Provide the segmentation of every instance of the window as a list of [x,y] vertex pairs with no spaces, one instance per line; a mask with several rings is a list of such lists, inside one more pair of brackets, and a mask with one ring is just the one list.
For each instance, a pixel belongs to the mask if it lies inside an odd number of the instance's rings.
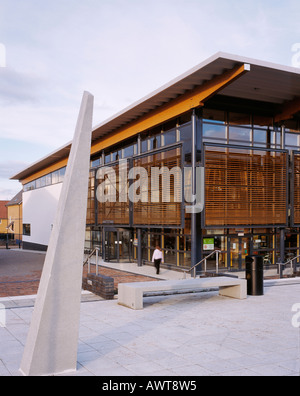
[[264,143],[266,146],[267,140],[267,132],[263,130],[254,130],[254,142],[260,143]]
[[66,171],[66,167],[64,167],[56,171],[50,173],[44,176],[24,185],[24,192],[25,192],[29,191],[48,186],[62,182],[63,182],[65,173]]
[[36,188],[46,187],[44,186],[46,186],[46,177],[44,176],[36,180]]
[[57,184],[59,181],[59,171],[56,171],[52,173],[52,184]]
[[162,144],[161,134],[159,133],[160,134],[149,136],[145,137],[147,138],[142,139],[141,146],[141,152],[144,153],[148,151],[154,150],[160,148]]
[[286,133],[285,136],[285,142],[286,148],[288,148],[292,147],[296,149],[299,148],[300,144],[300,136],[297,134],[290,133]]
[[[192,126],[191,122],[188,123],[182,126],[180,126],[180,139],[183,143],[183,156],[185,163],[185,165],[191,164],[191,160],[192,160],[191,156],[192,144],[191,145],[192,137]],[[197,144],[200,144],[201,140],[199,136],[197,139]],[[197,151],[200,150],[201,152],[201,144],[198,148],[197,146]],[[198,128],[199,132],[200,128]]]
[[91,161],[91,168],[93,168],[97,167],[101,165],[101,161],[100,158],[98,158]]
[[35,185],[35,181],[28,183],[25,185],[24,186],[24,192],[30,191],[35,189],[36,188]]
[[243,143],[243,144],[252,142],[251,141],[251,132],[249,129],[236,127],[230,127],[229,132],[229,138],[230,142],[235,141],[235,142],[233,143],[237,144],[236,140],[237,141],[239,141]]
[[123,158],[127,158],[131,157],[135,154],[137,154],[137,144],[132,144],[132,145],[125,147],[123,151]]
[[52,181],[52,173],[51,173],[45,176],[45,185],[47,186],[53,184]]
[[144,153],[148,151],[148,139],[143,139],[141,143],[141,152]]
[[65,167],[59,170],[59,182],[63,182],[66,171],[66,167]]
[[26,236],[31,236],[31,224],[23,224],[23,235]]
[[112,153],[112,158],[111,158],[113,162],[116,161],[118,161],[122,159],[122,150],[120,149],[121,150],[117,150]]
[[203,138],[207,138],[206,140],[207,142],[208,138],[216,139],[220,139],[225,140],[226,138],[226,126],[222,125],[214,124],[204,124],[203,127]]
[[176,141],[176,129],[174,129],[163,133],[164,139],[164,145],[166,146],[172,144],[174,144]]
[[279,132],[273,131],[275,132],[271,131],[271,142],[272,148],[281,148],[281,133]]
[[149,139],[150,145],[150,150],[154,150],[160,148],[161,146],[161,135],[156,135],[158,136],[154,136]]
[[111,162],[111,154],[110,153],[106,155],[105,156],[105,164],[107,164]]

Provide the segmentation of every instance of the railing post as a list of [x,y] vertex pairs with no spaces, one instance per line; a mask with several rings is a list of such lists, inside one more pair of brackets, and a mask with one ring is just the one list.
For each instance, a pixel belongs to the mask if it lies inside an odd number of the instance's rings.
[[88,273],[90,273],[90,255],[88,258]]
[[98,277],[98,250],[96,247],[96,274]]
[[[207,259],[211,257],[215,254],[216,254],[216,273],[219,273],[219,253],[221,253],[221,251],[218,251],[216,250],[214,251],[204,258],[198,263],[193,266],[188,270],[183,270],[184,272],[184,279],[186,279],[186,274],[187,272],[191,272],[191,276],[194,276],[195,279],[196,277],[196,268],[201,264],[204,262],[204,272],[207,272]],[[202,270],[201,272],[203,272]],[[193,272],[193,275],[192,274]],[[201,275],[200,276],[201,278]]]
[[279,278],[282,279],[283,277],[283,272],[285,265],[284,263],[278,263],[278,270]]

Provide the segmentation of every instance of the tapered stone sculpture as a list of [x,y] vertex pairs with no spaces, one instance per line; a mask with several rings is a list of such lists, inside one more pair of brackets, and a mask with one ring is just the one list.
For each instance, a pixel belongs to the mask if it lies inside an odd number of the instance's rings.
[[64,181],[46,257],[33,315],[20,369],[22,374],[28,376],[53,375],[76,370],[80,314],[82,275],[84,248],[89,172],[93,108],[93,96],[85,91],[83,97]]

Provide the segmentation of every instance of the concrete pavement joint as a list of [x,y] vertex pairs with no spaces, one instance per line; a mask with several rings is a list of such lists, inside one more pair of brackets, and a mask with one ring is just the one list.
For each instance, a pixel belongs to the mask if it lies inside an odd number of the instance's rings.
[[[149,297],[145,299],[145,310],[136,312],[117,305],[117,301],[88,301],[81,304],[80,336],[78,354],[78,371],[70,375],[78,376],[83,375],[161,376],[208,375],[214,376],[231,375],[235,376],[250,375],[299,376],[300,369],[299,329],[293,328],[291,307],[297,301],[300,291],[300,284],[267,288],[264,296],[252,297],[242,301],[221,297],[215,292],[208,292],[182,295]],[[0,336],[3,342],[0,346],[0,358],[10,375],[19,375],[18,370],[19,361],[29,326],[32,308],[17,307],[8,311],[7,329],[0,329]],[[0,375],[5,375],[7,371],[2,369]]]

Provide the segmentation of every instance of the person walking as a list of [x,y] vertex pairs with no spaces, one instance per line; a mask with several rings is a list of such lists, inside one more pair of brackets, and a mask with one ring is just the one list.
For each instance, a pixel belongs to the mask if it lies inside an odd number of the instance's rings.
[[160,272],[160,264],[163,263],[163,254],[161,248],[157,245],[154,251],[152,258],[152,262],[153,262],[156,269],[156,274],[159,274]]

